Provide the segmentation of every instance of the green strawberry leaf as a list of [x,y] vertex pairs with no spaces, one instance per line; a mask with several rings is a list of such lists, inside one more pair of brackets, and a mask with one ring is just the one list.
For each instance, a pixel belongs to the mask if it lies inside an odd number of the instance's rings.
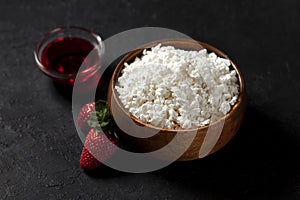
[[102,100],[100,100],[96,102],[95,111],[90,113],[90,118],[87,122],[90,127],[101,131],[109,128],[109,125],[111,121],[111,117],[108,106],[106,101]]

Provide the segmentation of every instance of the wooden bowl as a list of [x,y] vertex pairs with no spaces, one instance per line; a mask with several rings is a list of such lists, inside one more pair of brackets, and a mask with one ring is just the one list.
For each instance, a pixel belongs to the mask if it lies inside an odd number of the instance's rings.
[[[165,146],[173,140],[176,134],[184,134],[184,137],[194,137],[194,139],[189,143],[186,151],[179,157],[178,161],[194,160],[212,153],[216,152],[229,142],[239,129],[244,117],[246,106],[246,98],[244,80],[240,70],[237,66],[226,54],[212,46],[201,42],[187,39],[173,39],[171,40],[162,40],[149,43],[127,54],[118,64],[112,76],[108,91],[108,106],[117,125],[120,129],[119,133],[121,138],[122,138],[138,147],[139,152],[151,152],[160,149]],[[207,126],[203,126],[190,130],[172,130],[153,126],[140,120],[131,114],[129,112],[123,105],[118,96],[115,86],[118,78],[124,66],[125,62],[129,63],[134,61],[135,57],[141,57],[143,49],[152,47],[160,43],[164,46],[173,46],[176,48],[187,50],[200,50],[204,48],[209,52],[213,52],[219,56],[230,60],[232,69],[235,69],[237,73],[240,89],[239,97],[236,103],[232,108],[231,111],[221,118]],[[220,126],[224,128],[220,130],[216,142],[213,137],[206,137],[207,134],[218,135],[217,131]],[[187,140],[183,139],[177,142],[178,147],[186,145]],[[208,149],[208,152],[204,156],[199,155],[200,149]],[[172,149],[173,153],[176,153],[176,149]],[[202,145],[208,145],[206,147]]]

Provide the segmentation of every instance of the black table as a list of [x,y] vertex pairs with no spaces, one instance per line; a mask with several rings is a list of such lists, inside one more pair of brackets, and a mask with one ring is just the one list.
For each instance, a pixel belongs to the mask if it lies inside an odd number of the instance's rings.
[[[300,143],[300,115],[299,93],[300,89],[299,66],[300,3],[296,0],[266,1],[184,1],[110,1],[106,0],[92,1],[75,0],[63,1],[30,1],[1,0],[0,5],[0,163],[0,199],[300,199],[299,151]],[[150,26],[170,28],[186,34],[196,39],[213,45],[227,53],[240,67],[245,77],[248,99],[248,107],[244,123],[233,140],[220,151],[206,158],[189,162],[175,163],[161,170],[143,174],[132,174],[120,172],[105,168],[90,174],[85,173],[78,167],[82,144],[76,132],[71,113],[71,100],[60,88],[38,70],[33,59],[33,49],[42,34],[56,27],[64,25],[76,25],[85,27],[99,33],[104,39],[123,31],[138,27]]]

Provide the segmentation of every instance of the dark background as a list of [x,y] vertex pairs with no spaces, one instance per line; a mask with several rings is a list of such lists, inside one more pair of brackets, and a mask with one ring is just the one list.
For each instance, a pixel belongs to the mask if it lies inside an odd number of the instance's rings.
[[[267,0],[253,1],[180,1],[176,0],[164,1],[160,0],[146,1],[124,1],[100,0],[95,1],[73,0],[49,1],[1,0],[0,5],[0,199],[300,199],[300,175],[299,160],[300,140],[299,67],[300,4],[298,0],[271,1]],[[79,160],[82,144],[77,134],[73,123],[70,100],[45,76],[36,67],[33,57],[33,49],[41,35],[56,27],[66,25],[78,25],[90,29],[99,34],[105,39],[122,31],[137,27],[152,26],[170,28],[186,34],[198,40],[211,44],[227,53],[240,67],[245,77],[249,102],[245,120],[240,130],[231,142],[219,152],[206,158],[190,162],[176,163],[159,171],[143,174],[128,174],[104,168],[91,174],[84,173],[79,166]]]

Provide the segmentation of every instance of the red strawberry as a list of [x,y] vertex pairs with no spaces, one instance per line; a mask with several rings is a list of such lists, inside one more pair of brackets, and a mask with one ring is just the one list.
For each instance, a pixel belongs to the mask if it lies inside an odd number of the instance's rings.
[[[117,147],[119,144],[119,140],[115,137],[112,135],[106,134],[103,132],[98,131],[94,129],[91,129],[87,136],[81,156],[80,161],[80,165],[83,169],[88,171],[93,170],[97,168],[101,165],[100,161],[104,161],[111,157],[114,153],[116,151]],[[106,136],[110,141],[109,143],[106,139]]]
[[79,127],[80,127],[83,132],[86,132],[91,129],[90,128],[87,122],[90,118],[91,116],[91,112],[94,112],[95,110],[95,102],[92,102],[88,103],[84,106],[82,107],[78,116],[77,122]]

